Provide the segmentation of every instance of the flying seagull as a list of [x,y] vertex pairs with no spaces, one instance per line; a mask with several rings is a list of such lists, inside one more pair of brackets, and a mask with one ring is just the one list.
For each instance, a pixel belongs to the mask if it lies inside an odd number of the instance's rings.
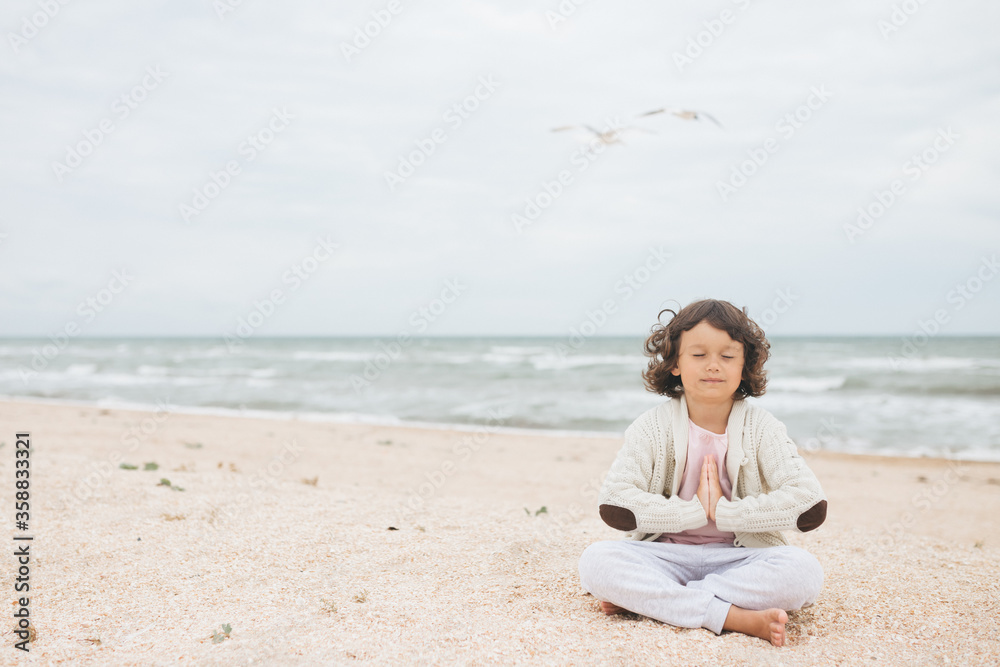
[[669,113],[684,120],[697,120],[708,119],[722,129],[722,126],[715,118],[706,112],[702,111],[680,109],[667,107],[643,113],[638,117],[644,117],[664,113]]
[[650,134],[656,134],[653,131],[630,126],[624,127],[609,125],[608,129],[601,131],[589,125],[569,125],[553,128],[551,132],[559,132],[569,130],[585,130],[592,134],[600,143],[607,145],[618,143],[624,144],[621,138],[622,133],[630,131],[635,131]]

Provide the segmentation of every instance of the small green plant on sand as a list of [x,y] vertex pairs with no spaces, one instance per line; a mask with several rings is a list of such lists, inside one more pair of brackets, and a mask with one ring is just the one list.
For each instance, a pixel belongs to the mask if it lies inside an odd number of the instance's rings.
[[119,465],[120,469],[129,470],[134,470],[138,469],[138,466],[132,464],[126,463],[122,463]]
[[226,639],[229,639],[232,628],[230,624],[222,624],[221,628],[222,632],[217,633],[213,633],[212,638],[212,643],[220,643]]
[[[534,512],[534,516],[538,516],[539,514],[548,513],[547,506],[543,506]],[[530,516],[533,514],[525,507],[524,509],[527,515]]]
[[143,469],[146,471],[152,471],[156,470],[160,467],[157,463],[153,462],[146,462]]
[[199,442],[184,442],[185,447],[186,447],[190,449],[199,449],[203,447],[203,444]]
[[168,478],[162,478],[161,479],[157,486],[166,486],[171,489],[177,491],[184,491],[184,488],[174,485],[172,485]]

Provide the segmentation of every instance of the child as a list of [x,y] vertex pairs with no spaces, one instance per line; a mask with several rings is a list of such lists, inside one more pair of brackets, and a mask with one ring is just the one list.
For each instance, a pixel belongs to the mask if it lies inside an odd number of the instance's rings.
[[800,548],[788,546],[780,530],[811,531],[825,520],[827,502],[817,479],[800,457],[783,424],[766,411],[743,400],[764,394],[766,379],[763,367],[771,348],[760,328],[742,311],[726,301],[701,300],[679,310],[668,324],[654,326],[644,351],[651,358],[644,376],[648,389],[671,398],[640,416],[626,431],[624,442],[600,491],[600,516],[610,527],[629,532],[628,539],[593,543],[583,552],[579,565],[582,586],[600,600],[605,614],[631,611],[680,627],[705,627],[718,634],[727,629],[763,638],[778,647],[785,643],[786,610],[795,610],[816,601],[824,575],[816,558]]

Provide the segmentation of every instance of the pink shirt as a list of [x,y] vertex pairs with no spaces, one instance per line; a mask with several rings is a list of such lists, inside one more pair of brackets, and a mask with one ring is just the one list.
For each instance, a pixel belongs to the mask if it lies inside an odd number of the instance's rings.
[[[728,447],[728,431],[723,434],[716,434],[700,427],[689,420],[689,434],[685,467],[677,495],[684,500],[695,499],[700,480],[701,467],[704,459],[707,455],[714,455],[718,468],[720,485],[726,500],[731,500],[732,488],[725,464]],[[720,531],[713,520],[709,519],[708,524],[699,528],[686,530],[679,533],[662,534],[655,541],[682,544],[733,543],[735,536],[733,532]]]

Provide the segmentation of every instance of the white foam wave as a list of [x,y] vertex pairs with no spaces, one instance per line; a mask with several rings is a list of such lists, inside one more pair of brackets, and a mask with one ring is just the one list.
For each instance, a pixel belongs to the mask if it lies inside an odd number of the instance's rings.
[[227,346],[216,346],[205,349],[199,348],[192,348],[173,354],[170,358],[176,363],[180,363],[188,359],[219,358],[238,355],[243,353],[241,351],[235,352],[231,351]]
[[338,351],[299,351],[292,354],[292,358],[298,360],[348,361],[366,361],[375,357],[376,353],[372,352]]
[[[104,385],[123,386],[133,386],[155,384],[162,382],[160,378],[141,376],[124,373],[101,373],[89,375],[86,385],[100,386]],[[53,374],[44,374],[57,377],[62,374],[55,373]],[[43,379],[49,379],[49,376]]]
[[919,373],[929,371],[952,370],[969,370],[977,368],[1000,368],[1000,360],[984,359],[978,359],[967,357],[907,357],[901,353],[883,357],[866,357],[846,359],[838,363],[838,367],[844,369],[855,369]]
[[518,354],[506,354],[492,353],[484,353],[481,358],[485,362],[500,365],[510,365],[522,363],[527,359],[523,356]]
[[818,393],[841,388],[847,380],[846,376],[823,376],[819,377],[780,377],[772,378],[768,383],[768,389],[772,391]]
[[554,354],[532,357],[530,360],[535,369],[542,370],[607,365],[626,366],[640,368],[644,366],[644,358],[633,355],[580,355],[562,356]]
[[537,354],[543,354],[547,352],[551,352],[551,348],[540,346],[513,346],[495,345],[490,348],[489,353],[504,355],[512,355],[527,356]]
[[435,362],[457,365],[465,365],[481,359],[480,355],[476,354],[446,353],[434,353],[429,358]]

